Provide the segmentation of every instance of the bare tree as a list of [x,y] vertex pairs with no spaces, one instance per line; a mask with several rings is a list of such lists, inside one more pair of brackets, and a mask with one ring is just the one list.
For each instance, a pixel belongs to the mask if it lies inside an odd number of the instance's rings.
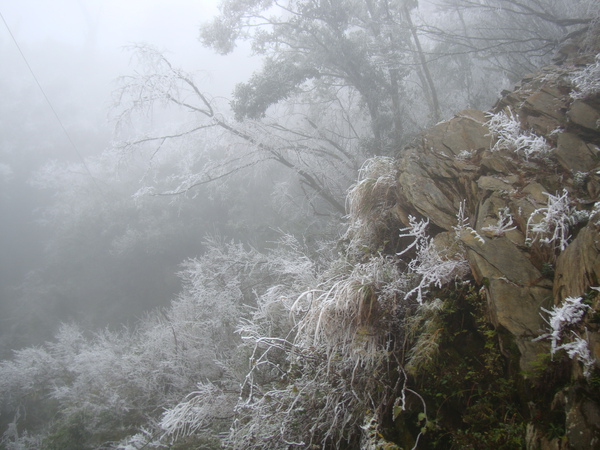
[[469,55],[480,65],[486,65],[505,72],[514,80],[533,70],[541,64],[548,61],[563,40],[573,34],[584,33],[600,12],[598,7],[587,0],[578,0],[571,2],[551,0],[444,0],[439,5],[439,11],[445,15],[437,21],[430,19],[420,25],[421,32],[430,40],[438,43],[431,51],[430,60],[442,59],[446,60],[462,55]]
[[[339,214],[345,214],[343,200],[345,191],[364,158],[358,151],[361,136],[351,116],[352,101],[340,91],[339,97],[330,101],[328,106],[335,104],[336,123],[328,129],[324,124],[326,120],[311,119],[311,113],[318,113],[319,105],[296,105],[289,111],[281,111],[281,119],[246,120],[242,123],[230,119],[219,108],[217,100],[202,92],[193,76],[172,65],[163,53],[149,46],[139,45],[132,48],[141,69],[130,76],[122,77],[115,99],[117,129],[123,134],[131,133],[131,126],[141,117],[149,117],[157,111],[157,107],[173,108],[188,115],[191,119],[181,121],[174,130],[145,133],[134,132],[134,137],[129,137],[117,143],[117,148],[125,153],[144,146],[151,148],[151,159],[172,147],[205,136],[205,149],[195,148],[195,163],[202,166],[172,178],[178,182],[169,189],[153,193],[161,195],[175,195],[187,192],[196,187],[222,179],[252,167],[271,162],[288,169],[295,175],[315,211],[328,212],[319,209],[318,204],[327,204],[329,209]],[[210,146],[222,147],[218,153]],[[228,144],[224,147],[218,143],[224,141]]]

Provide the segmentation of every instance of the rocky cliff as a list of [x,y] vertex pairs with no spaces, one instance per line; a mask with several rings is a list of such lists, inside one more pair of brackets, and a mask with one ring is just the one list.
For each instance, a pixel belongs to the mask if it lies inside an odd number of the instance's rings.
[[[396,158],[398,174],[386,217],[389,230],[411,226],[411,220],[428,220],[438,251],[448,259],[457,258],[460,251],[469,263],[472,284],[469,293],[443,295],[457,297],[452,308],[446,307],[435,323],[422,321],[415,344],[434,333],[445,336],[436,341],[437,356],[415,367],[413,378],[428,403],[437,408],[436,422],[427,424],[433,429],[464,430],[468,423],[479,423],[480,430],[465,432],[464,448],[479,448],[474,435],[494,432],[525,434],[527,449],[600,448],[600,256],[600,60],[595,51],[565,48],[553,64],[524,79],[510,92],[506,92],[490,112],[466,110],[428,130]],[[481,425],[489,417],[490,426]]]

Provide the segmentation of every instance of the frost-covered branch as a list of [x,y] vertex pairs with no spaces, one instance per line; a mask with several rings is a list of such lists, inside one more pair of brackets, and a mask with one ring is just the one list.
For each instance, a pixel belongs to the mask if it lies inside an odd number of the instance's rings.
[[554,354],[557,350],[565,329],[569,326],[574,325],[581,321],[589,307],[588,305],[582,303],[582,297],[567,297],[561,306],[554,306],[551,311],[544,308],[541,310],[549,315],[546,321],[550,327],[550,332],[536,338],[536,340],[545,339],[550,339],[551,343],[551,353]]
[[548,314],[548,319],[544,319],[550,327],[550,331],[533,340],[549,339],[551,343],[551,356],[560,350],[565,350],[570,359],[577,357],[584,367],[584,375],[588,377],[595,362],[591,355],[587,341],[579,336],[575,331],[571,330],[572,340],[562,343],[560,343],[570,335],[566,335],[566,331],[580,322],[590,307],[582,302],[582,297],[567,297],[561,306],[554,306],[551,311],[543,308],[541,310]]
[[428,220],[417,221],[414,217],[409,216],[409,226],[401,230],[400,237],[408,237],[413,238],[413,242],[397,255],[400,256],[414,248],[417,255],[408,263],[408,270],[418,277],[418,283],[415,287],[405,294],[404,298],[408,299],[416,294],[417,303],[422,304],[426,293],[431,285],[441,288],[446,284],[454,279],[461,278],[467,274],[469,269],[464,255],[464,251],[459,243],[460,235],[465,230],[474,233],[479,239],[483,239],[471,227],[467,226],[468,220],[464,213],[464,203],[461,203],[457,216],[458,224],[455,228],[455,235],[458,251],[453,253],[450,249],[437,249],[433,239],[427,233]]
[[[166,177],[162,173],[160,178],[177,187],[151,191],[167,195],[179,195],[205,184],[212,183],[254,167],[273,164],[292,171],[306,194],[305,201],[314,208],[316,203],[323,202],[337,214],[345,214],[344,204],[340,201],[357,167],[365,158],[354,137],[338,130],[334,123],[332,131],[328,130],[330,124],[321,122],[318,127],[311,118],[309,108],[302,108],[303,113],[284,114],[276,119],[246,120],[242,123],[234,121],[226,107],[220,110],[218,101],[202,91],[193,75],[174,66],[163,53],[147,45],[135,45],[132,49],[140,67],[133,75],[121,78],[119,88],[115,94],[115,118],[118,131],[122,131],[127,137],[115,147],[130,153],[134,148],[153,146],[151,159],[155,160],[158,153],[179,153],[186,147],[191,148],[187,158],[179,158],[178,167],[185,161],[191,162],[186,167],[178,168],[173,175]],[[149,118],[168,107],[185,115],[174,130],[146,133],[130,138],[127,133],[138,134],[132,124],[148,128]],[[215,146],[221,146],[225,151],[212,151]]]
[[482,228],[482,231],[487,231],[491,232],[495,236],[503,236],[506,232],[514,230],[518,227],[512,226],[514,222],[512,215],[508,207],[498,209],[497,215],[498,219],[497,223]]
[[527,223],[527,242],[531,244],[537,240],[558,250],[564,251],[569,243],[571,237],[570,231],[573,226],[589,218],[589,213],[585,211],[578,211],[572,204],[567,190],[563,189],[562,193],[556,193],[556,195],[545,193],[548,197],[548,201],[546,207],[536,209],[530,216]]

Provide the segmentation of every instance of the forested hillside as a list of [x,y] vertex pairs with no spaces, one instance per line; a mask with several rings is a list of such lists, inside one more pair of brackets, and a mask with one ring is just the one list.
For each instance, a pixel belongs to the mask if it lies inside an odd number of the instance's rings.
[[[28,305],[45,305],[36,312],[14,305],[11,332],[2,331],[4,342],[15,343],[11,356],[0,362],[1,446],[7,449],[217,449],[587,449],[600,447],[600,243],[600,9],[594,1],[493,0],[469,1],[316,0],[312,1],[224,0],[219,15],[200,29],[201,43],[225,55],[244,40],[262,57],[263,67],[234,90],[230,103],[202,91],[198,75],[178,68],[165,53],[145,44],[131,46],[134,69],[119,80],[111,113],[116,126],[113,147],[82,165],[49,164],[37,173],[34,183],[54,195],[43,216],[52,231],[44,263],[25,284]],[[56,318],[64,318],[54,338],[28,346],[29,331]],[[165,302],[134,321],[117,322],[144,299],[163,295]],[[88,295],[114,298],[78,309],[78,299]]]

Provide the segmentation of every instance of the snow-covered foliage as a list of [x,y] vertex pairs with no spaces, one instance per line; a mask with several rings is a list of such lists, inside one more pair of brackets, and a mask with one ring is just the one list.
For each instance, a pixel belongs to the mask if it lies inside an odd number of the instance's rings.
[[350,246],[355,249],[373,244],[379,237],[380,226],[386,219],[385,211],[395,197],[396,176],[397,170],[393,158],[380,156],[367,160],[359,171],[359,181],[349,189],[346,204],[350,224],[347,235],[351,240]]
[[585,99],[600,94],[600,53],[595,58],[595,62],[578,71],[574,72],[570,77],[571,81],[575,88],[571,93],[571,97],[574,99]]
[[514,230],[518,227],[513,226],[514,220],[512,215],[508,207],[498,209],[497,214],[498,220],[496,224],[493,224],[482,228],[482,231],[487,231],[491,232],[495,236],[503,236],[506,232]]
[[[219,429],[224,418],[231,416],[238,396],[237,387],[243,378],[236,369],[238,347],[244,344],[235,332],[241,318],[249,315],[258,295],[274,291],[273,284],[280,283],[287,286],[303,285],[311,280],[314,264],[300,251],[301,243],[286,235],[269,257],[253,249],[212,238],[206,241],[207,250],[204,256],[186,261],[180,274],[184,289],[168,310],[157,311],[143,319],[134,330],[125,329],[118,332],[107,330],[87,335],[76,325],[64,325],[53,341],[40,348],[27,348],[16,352],[13,360],[0,363],[0,398],[4,408],[24,406],[31,417],[39,399],[50,399],[56,408],[57,422],[68,421],[73,417],[85,417],[81,425],[82,434],[100,434],[108,430],[132,437],[121,442],[121,448],[141,448],[136,441],[151,449],[157,441],[169,444],[180,437],[204,428]],[[152,428],[147,436],[141,427]],[[22,429],[26,424],[16,424]]]
[[96,334],[86,335],[76,325],[64,325],[54,341],[41,348],[18,351],[13,360],[3,362],[0,368],[0,377],[3,381],[0,387],[0,396],[5,407],[21,405],[25,413],[19,427],[27,429],[40,406],[37,402],[42,402],[43,410],[56,408],[54,427],[75,420],[82,436],[112,432],[125,433],[130,432],[150,418],[151,413],[164,405],[173,404],[179,396],[193,387],[190,383],[192,374],[200,369],[201,363],[189,352],[174,353],[172,332],[156,322],[143,329],[117,333],[106,330]]
[[[286,352],[290,350],[291,344],[288,340],[292,325],[288,317],[292,301],[287,298],[297,296],[308,283],[314,283],[314,262],[307,256],[302,244],[290,235],[283,235],[275,249],[267,256],[256,253],[257,259],[237,245],[234,254],[224,254],[216,259],[225,259],[213,269],[232,271],[225,276],[199,272],[209,277],[202,282],[210,284],[213,278],[234,279],[237,275],[247,277],[246,281],[251,289],[252,304],[243,309],[248,313],[238,312],[237,320],[227,320],[228,334],[210,342],[222,346],[223,339],[229,339],[228,352],[214,355],[224,375],[215,382],[207,381],[200,382],[195,390],[174,406],[166,409],[159,424],[166,441],[191,435],[207,429],[212,429],[224,422],[224,432],[233,419],[235,411],[240,411],[238,387],[240,383],[251,386],[249,379],[255,380],[254,376],[260,372],[256,385],[262,387],[273,376],[281,377],[286,363]],[[247,360],[251,361],[250,375],[246,364]],[[198,299],[202,293],[196,293],[192,298]],[[255,418],[265,420],[261,415]],[[203,345],[198,341],[197,346]]]
[[427,228],[429,224],[429,220],[423,219],[419,221],[413,216],[409,216],[409,226],[401,229],[399,237],[407,237],[413,239],[413,242],[406,246],[401,252],[397,253],[397,256],[402,256],[414,248],[417,251],[428,244],[431,238],[427,233]]
[[521,130],[521,124],[518,117],[508,107],[508,112],[502,111],[495,114],[491,113],[487,114],[488,120],[486,124],[490,131],[490,135],[497,140],[491,148],[492,151],[497,151],[503,149],[511,150],[528,160],[530,158],[538,158],[547,155],[552,149],[548,144],[543,136],[538,136],[530,132]]
[[212,383],[208,382],[199,384],[197,389],[186,396],[184,400],[180,402],[172,408],[168,409],[163,415],[159,424],[160,427],[166,434],[174,439],[203,431],[209,428],[216,418],[225,418],[232,415],[235,399],[226,393],[220,388]]
[[[470,218],[466,214],[466,200],[463,200],[459,205],[458,211],[456,215],[457,223],[453,228],[455,235],[455,239],[457,243],[460,241],[464,233],[468,233],[472,235],[480,244],[484,244],[485,240],[480,236],[474,228],[470,226]],[[459,244],[459,250],[462,250],[462,246],[461,248]]]
[[579,362],[581,362],[583,366],[583,373],[585,377],[589,377],[594,366],[595,362],[590,352],[588,340],[581,338],[577,333],[573,332],[573,340],[561,345],[558,349],[565,350],[570,359],[574,359],[577,358]]
[[416,299],[419,304],[423,304],[424,296],[428,291],[431,285],[441,288],[450,281],[464,277],[469,269],[463,254],[447,254],[447,250],[439,250],[434,243],[433,239],[425,234],[425,230],[427,225],[426,221],[417,222],[415,218],[410,216],[410,226],[401,230],[403,232],[402,237],[410,236],[415,238],[412,245],[407,248],[414,246],[416,250],[416,257],[410,261],[408,267],[411,273],[415,274],[418,278],[418,284],[404,295],[406,300],[416,294]]
[[233,448],[286,448],[290,445],[305,446],[316,445],[337,447],[356,432],[356,428],[362,424],[365,409],[374,407],[373,402],[359,386],[365,387],[369,380],[367,373],[382,364],[389,346],[388,333],[404,289],[403,279],[393,259],[375,256],[363,263],[340,265],[315,287],[295,294],[293,289],[287,292],[281,288],[270,290],[259,299],[257,309],[252,318],[240,325],[240,332],[245,343],[251,347],[250,367],[242,386],[243,396],[236,408],[237,416],[228,444]]
[[[548,314],[546,321],[550,327],[549,332],[540,336],[535,340],[549,339],[551,343],[551,354],[553,355],[560,350],[565,350],[571,359],[577,357],[584,367],[584,375],[588,377],[595,361],[591,356],[587,341],[579,336],[572,328],[580,322],[590,307],[582,302],[582,297],[567,297],[560,306],[554,306],[551,311],[543,308],[541,310]],[[570,329],[571,333],[567,333]]]
[[406,296],[407,281],[399,269],[395,259],[377,255],[371,258],[366,263],[358,263],[349,267],[350,271],[325,281],[321,286],[298,297],[291,310],[303,318],[297,325],[303,346],[320,345],[327,354],[332,354],[342,348],[347,356],[363,364],[374,364],[378,351],[385,343],[377,329],[381,327],[392,318],[399,299],[402,295]]
[[545,193],[548,197],[548,202],[546,207],[536,209],[530,216],[527,223],[527,241],[531,244],[537,240],[541,243],[550,246],[563,252],[570,241],[571,236],[570,232],[573,226],[589,218],[589,212],[577,210],[569,198],[569,192],[564,188],[562,192],[555,195]]
[[250,365],[242,385],[242,396],[236,407],[236,416],[227,445],[233,449],[308,447],[314,446],[338,448],[352,442],[357,444],[357,432],[365,422],[365,411],[375,411],[379,402],[389,394],[387,389],[370,390],[373,384],[382,383],[371,376],[385,365],[393,346],[390,333],[406,305],[404,298],[410,287],[397,258],[383,255],[376,250],[381,244],[377,226],[385,226],[380,215],[392,195],[395,182],[395,171],[391,158],[376,158],[365,165],[361,174],[362,178],[350,192],[348,203],[350,227],[347,236],[350,242],[348,255],[338,255],[320,278],[298,277],[296,283],[276,285],[257,299],[257,306],[251,318],[242,321],[239,329],[244,345],[248,349]]
[[439,250],[433,239],[427,233],[428,220],[417,221],[415,217],[409,215],[409,226],[400,230],[400,238],[410,238],[414,240],[397,256],[401,256],[413,249],[417,255],[408,262],[409,273],[416,275],[418,281],[416,285],[405,294],[405,300],[415,295],[418,303],[422,304],[426,293],[431,285],[440,288],[452,280],[463,278],[467,273],[469,269],[460,240],[461,233],[466,232],[473,233],[479,240],[483,240],[468,224],[468,219],[464,213],[464,202],[460,205],[457,217],[457,224],[454,228],[455,234],[455,248]]
[[554,306],[551,311],[544,308],[541,309],[549,315],[547,322],[550,327],[551,331],[541,336],[537,339],[545,339],[547,338],[551,340],[551,353],[554,354],[559,348],[559,344],[566,328],[571,325],[574,325],[581,321],[586,312],[590,307],[583,303],[581,297],[567,297],[561,306]]
[[142,428],[140,432],[126,438],[117,443],[115,447],[116,450],[139,450],[147,448],[148,449],[163,448],[164,450],[165,446],[160,441],[160,439],[153,436],[152,431]]
[[[391,334],[411,305],[422,302],[431,284],[440,287],[468,270],[458,241],[456,254],[444,256],[435,248],[432,238],[427,235],[427,222],[411,218],[411,226],[403,229],[401,237],[412,239],[405,250],[394,257],[378,254],[355,252],[334,262],[318,283],[309,283],[303,293],[280,286],[270,289],[257,300],[258,305],[251,319],[243,321],[239,328],[243,341],[250,349],[250,366],[242,385],[242,396],[236,407],[236,417],[227,444],[231,448],[337,447],[358,444],[357,430],[361,430],[362,444],[369,445],[383,441],[374,434],[378,419],[374,413],[382,403],[393,401],[398,392],[371,375],[385,368],[396,348]],[[354,250],[366,243],[377,243],[377,236],[360,228],[370,226],[368,219],[379,209],[355,207],[365,203],[361,195],[371,196],[377,190],[371,188],[385,186],[384,193],[391,187],[391,181],[372,176],[369,189],[359,188],[354,191],[350,216]],[[457,234],[469,229],[463,212],[457,227]],[[415,255],[408,264],[402,263],[401,256]],[[409,392],[414,392],[405,387],[403,395]],[[410,302],[415,295],[418,301]]]

